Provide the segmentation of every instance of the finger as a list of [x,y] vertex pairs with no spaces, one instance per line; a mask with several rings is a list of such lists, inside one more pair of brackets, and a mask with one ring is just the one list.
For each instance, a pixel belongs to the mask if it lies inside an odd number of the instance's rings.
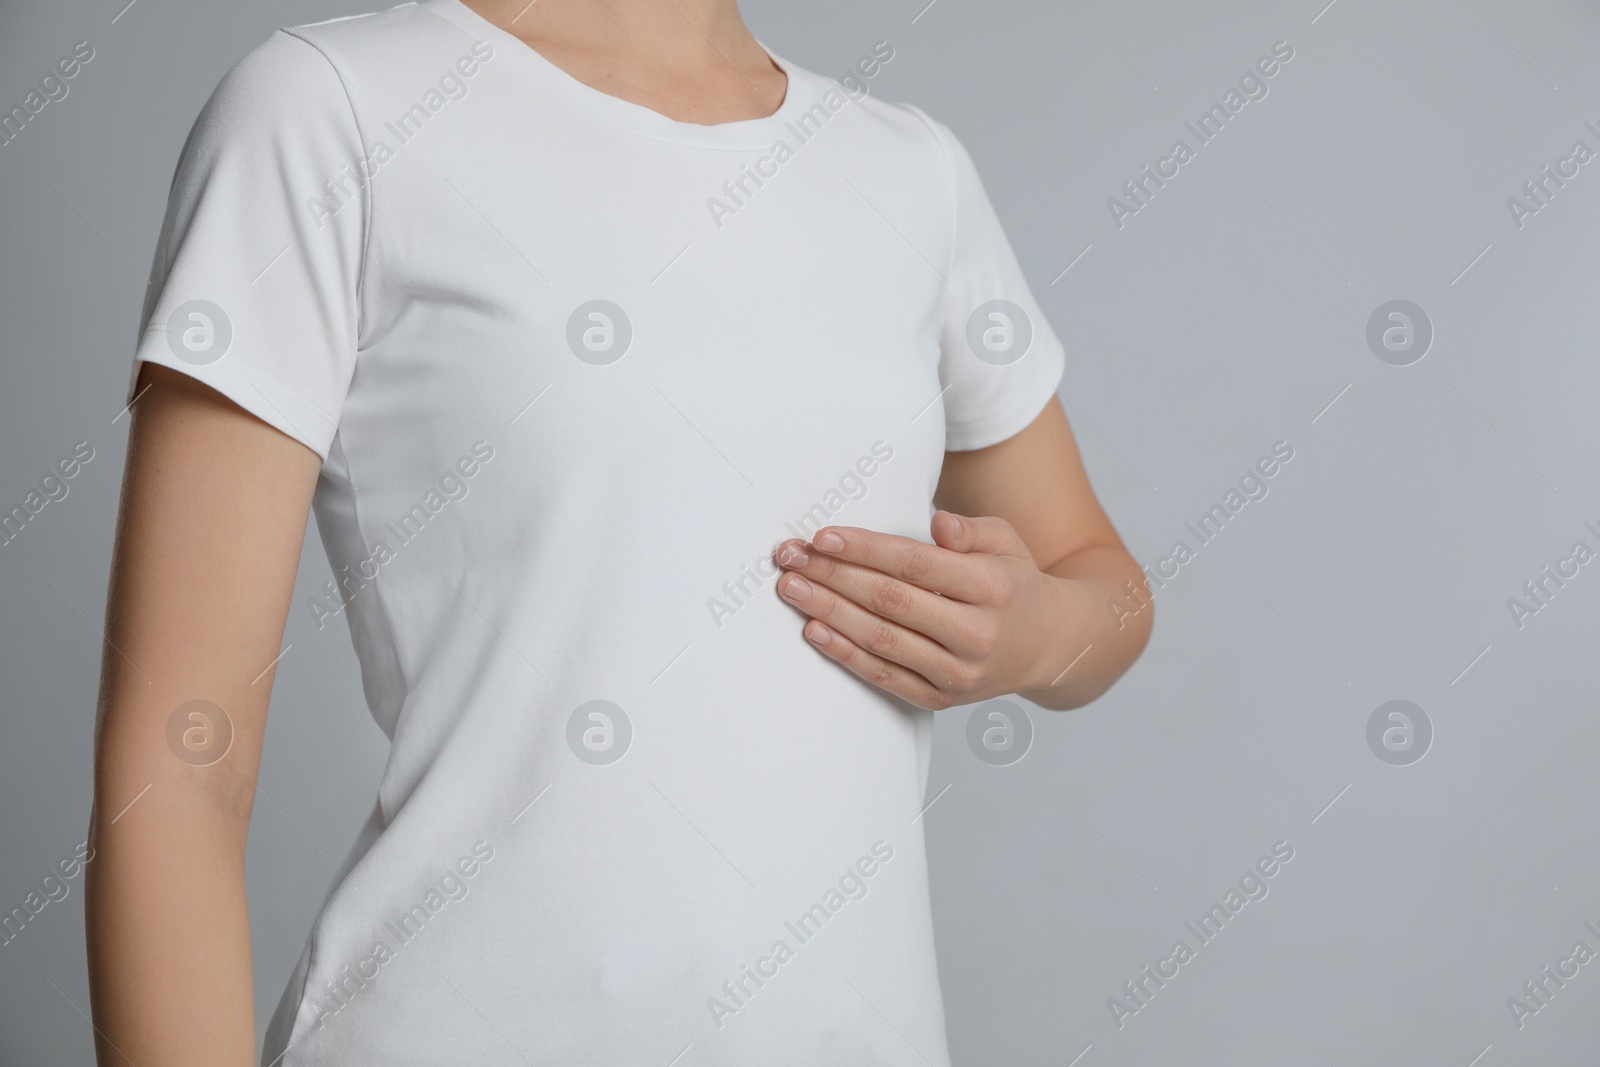
[[1021,536],[1009,521],[996,517],[970,517],[939,509],[934,515],[931,524],[931,531],[936,544],[951,551],[1017,557],[1033,561],[1033,556]]
[[788,603],[847,637],[858,647],[880,658],[910,669],[938,688],[952,688],[964,673],[957,660],[945,649],[927,637],[874,614],[825,586],[809,582],[791,571],[778,580],[778,591]]
[[921,588],[972,603],[982,600],[993,578],[973,556],[914,539],[859,528],[834,526],[822,528],[812,539],[812,545],[820,555],[861,564]]
[[775,556],[782,566],[847,598],[868,611],[928,637],[948,650],[970,654],[976,651],[971,635],[977,608],[953,597],[945,597],[866,566],[818,554],[807,553],[803,542],[795,540],[781,545]]
[[848,637],[813,619],[807,622],[803,631],[809,642],[826,656],[843,666],[864,681],[925,709],[938,710],[952,706],[951,701],[921,675],[872,654],[855,645]]

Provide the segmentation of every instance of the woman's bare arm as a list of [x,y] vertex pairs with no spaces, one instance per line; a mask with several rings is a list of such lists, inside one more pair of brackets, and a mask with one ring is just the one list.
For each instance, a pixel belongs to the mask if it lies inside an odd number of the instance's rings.
[[[150,387],[135,404],[110,583],[96,740],[95,793],[85,902],[91,990],[99,1063],[142,1067],[248,1067],[256,1061],[251,958],[245,875],[246,844],[275,660],[279,652],[320,460],[314,452],[184,374],[146,362],[139,383]],[[206,717],[185,717],[175,746],[169,743],[169,721],[180,706],[199,699],[219,706],[232,726],[231,743],[219,760],[224,730],[207,731]]]
[[1065,580],[1074,594],[1068,598],[1071,624],[1059,626],[1054,665],[1074,664],[1044,688],[1020,693],[1041,706],[1061,711],[1079,707],[1099,697],[1132,666],[1147,644],[1154,622],[1154,610],[1140,565],[1132,558],[1092,489],[1073,432],[1059,400],[1052,398],[1026,430],[986,449],[947,454],[935,500],[940,507],[968,516],[997,516],[1010,523],[1044,574]]

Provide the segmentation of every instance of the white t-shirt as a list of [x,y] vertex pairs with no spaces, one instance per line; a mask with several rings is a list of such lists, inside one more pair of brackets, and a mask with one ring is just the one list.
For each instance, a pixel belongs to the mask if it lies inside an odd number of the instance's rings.
[[944,125],[869,94],[887,45],[835,81],[776,58],[790,82],[774,117],[709,126],[680,122],[586,86],[455,0],[430,1],[276,33],[225,76],[185,144],[161,236],[137,355],[200,379],[324,457],[314,511],[341,593],[294,605],[328,626],[348,621],[371,713],[393,744],[371,819],[321,913],[270,1027],[262,1062],[301,1065],[906,1065],[948,1064],[921,830],[932,716],[858,680],[802,638],[803,617],[775,594],[774,545],[834,522],[925,539],[944,451],[987,447],[1027,427],[1060,383],[1063,350],[1032,297],[967,154]]

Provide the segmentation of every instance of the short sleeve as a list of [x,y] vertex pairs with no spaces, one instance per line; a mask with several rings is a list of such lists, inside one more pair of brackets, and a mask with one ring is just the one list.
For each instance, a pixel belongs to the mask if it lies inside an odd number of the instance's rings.
[[196,378],[327,459],[355,366],[362,262],[369,217],[360,137],[343,81],[327,57],[307,40],[280,30],[226,73],[195,122],[177,164],[147,292],[127,399],[133,400],[140,361],[156,362]]
[[912,107],[935,134],[947,164],[953,202],[953,239],[941,312],[940,343],[940,384],[944,389],[947,451],[975,450],[998,443],[1028,427],[1060,385],[1065,363],[1063,347],[1035,300],[967,151],[948,128]]

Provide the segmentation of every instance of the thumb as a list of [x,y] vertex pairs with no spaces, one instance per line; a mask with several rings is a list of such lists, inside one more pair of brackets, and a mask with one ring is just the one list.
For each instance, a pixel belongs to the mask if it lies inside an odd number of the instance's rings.
[[934,514],[931,524],[931,532],[936,544],[951,551],[1031,558],[1031,554],[1011,523],[1001,518],[963,516],[941,509]]

